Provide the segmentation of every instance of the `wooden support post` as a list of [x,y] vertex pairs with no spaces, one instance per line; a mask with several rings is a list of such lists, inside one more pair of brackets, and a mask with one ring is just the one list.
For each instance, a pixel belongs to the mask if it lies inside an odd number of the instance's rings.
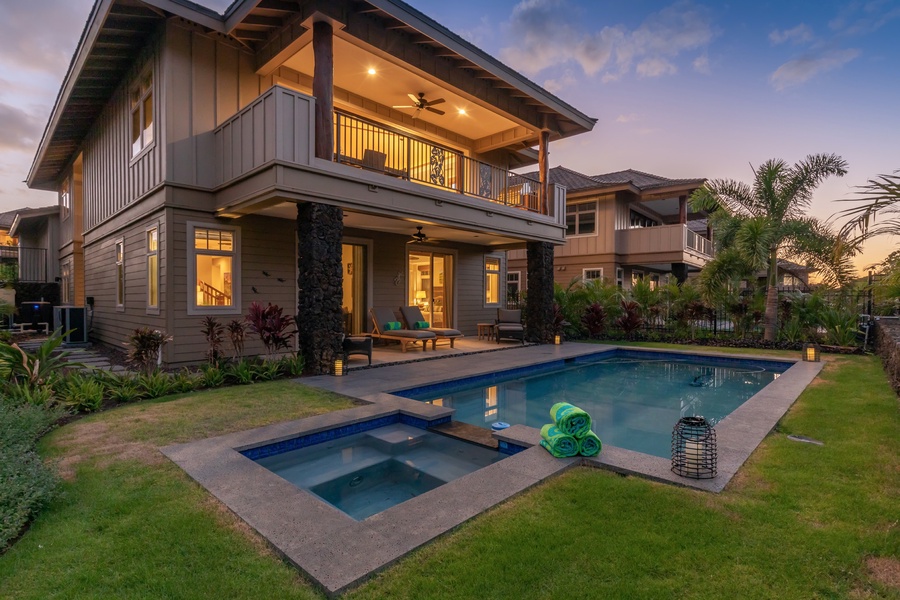
[[549,147],[550,131],[545,129],[540,132],[539,145],[539,170],[540,192],[539,203],[541,214],[550,215],[549,204],[550,200],[549,195],[550,184],[549,179]]
[[687,195],[680,195],[679,198],[679,224],[687,224]]
[[333,160],[334,146],[333,121],[333,92],[334,86],[333,59],[333,28],[330,22],[318,21],[313,24],[314,73],[312,91],[316,99],[315,110],[315,154],[317,158]]

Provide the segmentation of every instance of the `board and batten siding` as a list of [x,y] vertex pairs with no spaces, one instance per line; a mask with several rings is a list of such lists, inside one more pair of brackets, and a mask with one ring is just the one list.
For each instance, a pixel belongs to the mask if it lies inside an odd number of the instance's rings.
[[[189,294],[195,289],[188,279],[189,241],[187,237],[188,222],[218,226],[238,227],[240,231],[240,277],[234,277],[235,286],[240,285],[241,305],[231,313],[212,315],[225,326],[233,320],[244,320],[251,302],[270,303],[283,307],[285,316],[296,316],[296,223],[292,220],[269,217],[249,216],[232,221],[216,220],[205,214],[181,209],[172,209],[171,257],[173,290],[171,297],[171,329],[177,337],[177,343],[171,346],[165,360],[170,365],[197,363],[205,358],[208,346],[201,330],[205,316],[201,310],[200,314],[188,314]],[[245,334],[244,356],[263,355],[265,351],[257,336],[248,330]],[[227,338],[222,349],[226,355],[231,355],[231,346]]]
[[[85,277],[85,295],[94,298],[92,338],[122,350],[130,334],[138,327],[148,327],[168,331],[165,315],[168,288],[167,283],[168,256],[170,248],[169,229],[164,211],[159,211],[89,245],[84,248]],[[159,237],[159,314],[148,313],[147,300],[147,256],[146,235],[147,229],[154,226],[158,227]],[[115,243],[121,239],[124,243],[125,297],[124,311],[116,307],[116,268]]]
[[[162,114],[160,98],[162,87],[160,51],[162,36],[158,35],[151,38],[151,42],[138,58],[103,110],[85,138],[83,146],[83,173],[84,231],[90,230],[142,197],[163,181],[163,154],[162,128],[158,117]],[[148,67],[153,73],[154,140],[136,157],[132,157],[131,138],[131,116],[130,93],[132,87],[145,72]]]
[[167,24],[163,63],[165,67],[165,109],[166,179],[173,183],[210,188],[215,185],[215,154],[213,130],[234,115],[260,95],[260,78],[253,69],[253,55],[222,38],[212,37],[172,20]]

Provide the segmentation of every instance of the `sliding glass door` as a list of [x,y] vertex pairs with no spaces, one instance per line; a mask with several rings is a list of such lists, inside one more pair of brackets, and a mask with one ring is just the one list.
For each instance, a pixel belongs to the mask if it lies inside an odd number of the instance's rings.
[[453,305],[453,255],[439,252],[410,251],[408,262],[408,305],[418,305],[427,321],[434,327],[452,327],[453,319],[452,309]]
[[366,246],[361,244],[342,244],[343,292],[342,296],[343,324],[344,332],[348,334],[359,334],[366,332],[366,313],[367,309],[366,294],[367,285],[366,278]]

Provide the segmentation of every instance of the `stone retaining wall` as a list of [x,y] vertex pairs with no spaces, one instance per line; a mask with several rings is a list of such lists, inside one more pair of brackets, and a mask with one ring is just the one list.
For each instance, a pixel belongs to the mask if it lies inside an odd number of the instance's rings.
[[876,322],[875,334],[876,338],[876,348],[883,361],[884,366],[890,382],[895,391],[900,395],[900,319],[888,319],[882,318]]

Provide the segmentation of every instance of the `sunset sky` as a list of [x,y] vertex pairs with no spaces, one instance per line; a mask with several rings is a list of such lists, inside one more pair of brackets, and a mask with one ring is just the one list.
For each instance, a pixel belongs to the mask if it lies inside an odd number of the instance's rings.
[[[673,178],[731,178],[749,181],[754,167],[769,158],[782,158],[792,163],[812,153],[838,153],[850,163],[848,176],[827,181],[816,196],[811,214],[824,219],[847,206],[832,201],[849,197],[870,178],[900,169],[900,1],[738,1],[729,3],[560,0],[441,0],[411,0],[413,6],[598,120],[593,132],[551,145],[551,166],[561,164],[589,175],[631,168]],[[51,108],[93,1],[89,0],[0,0],[0,211],[55,203],[54,194],[30,191],[23,184]],[[879,261],[899,243],[897,238],[870,241],[858,267]],[[222,12],[229,2],[206,0],[199,3]]]

